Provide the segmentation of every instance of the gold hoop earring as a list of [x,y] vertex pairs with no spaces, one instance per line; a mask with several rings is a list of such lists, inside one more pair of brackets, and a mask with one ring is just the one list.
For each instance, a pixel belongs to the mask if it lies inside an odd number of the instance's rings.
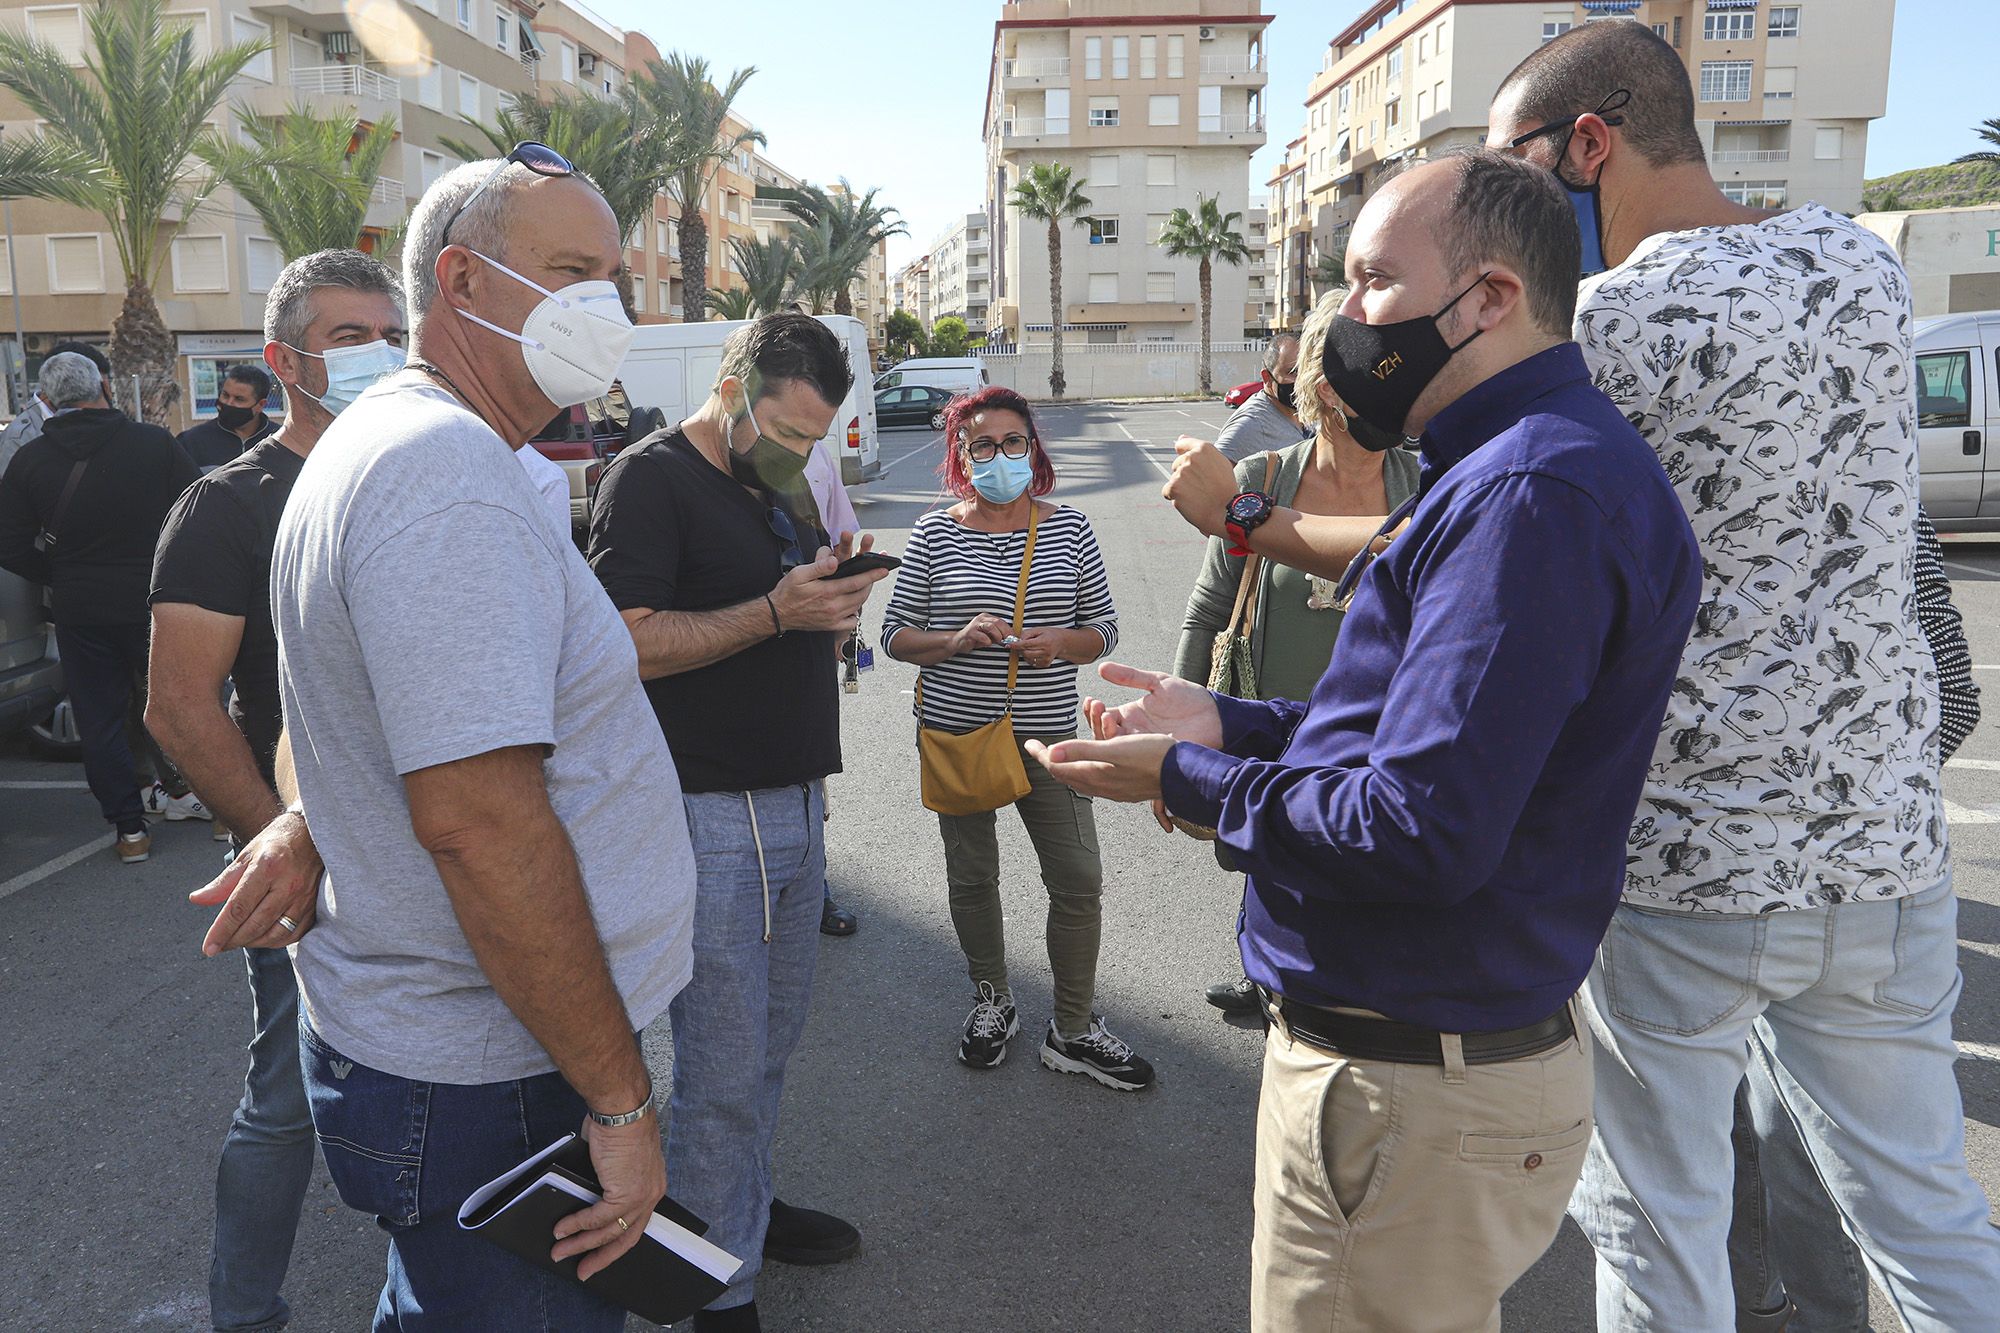
[[1349,420],[1344,410],[1336,406],[1331,409],[1334,417],[1338,423],[1338,430],[1344,434],[1351,434]]

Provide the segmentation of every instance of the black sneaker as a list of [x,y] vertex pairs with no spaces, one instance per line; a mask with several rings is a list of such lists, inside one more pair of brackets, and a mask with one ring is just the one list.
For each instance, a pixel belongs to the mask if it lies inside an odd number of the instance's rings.
[[1111,1088],[1128,1091],[1141,1090],[1153,1084],[1154,1072],[1149,1063],[1136,1055],[1126,1043],[1108,1031],[1101,1018],[1093,1016],[1090,1026],[1082,1036],[1067,1040],[1060,1037],[1052,1019],[1040,1051],[1042,1065],[1059,1072],[1081,1073]]
[[1258,1013],[1261,1007],[1255,984],[1246,975],[1233,982],[1213,984],[1205,990],[1207,1002],[1221,1010],[1226,1014],[1246,1016]]
[[794,1265],[820,1265],[840,1262],[858,1253],[861,1243],[860,1233],[854,1226],[830,1214],[789,1205],[774,1197],[771,1204],[763,1253],[767,1259]]
[[990,983],[980,982],[977,989],[978,1001],[966,1020],[957,1059],[970,1068],[987,1069],[996,1067],[1004,1061],[1009,1040],[1019,1032],[1018,1014],[1010,996],[998,997]]

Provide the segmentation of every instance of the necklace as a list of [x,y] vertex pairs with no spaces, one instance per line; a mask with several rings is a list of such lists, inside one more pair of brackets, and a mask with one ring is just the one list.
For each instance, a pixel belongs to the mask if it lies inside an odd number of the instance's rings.
[[429,362],[410,358],[406,363],[409,368],[431,376],[438,380],[468,406],[472,406],[469,398],[444,371]]

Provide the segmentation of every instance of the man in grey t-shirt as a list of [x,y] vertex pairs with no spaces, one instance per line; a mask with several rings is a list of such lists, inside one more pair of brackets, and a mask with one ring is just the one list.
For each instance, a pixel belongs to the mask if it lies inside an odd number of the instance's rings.
[[[329,1171],[348,1205],[378,1216],[390,1233],[389,1276],[375,1326],[509,1327],[529,1308],[563,1330],[621,1330],[623,1313],[580,1285],[533,1267],[456,1224],[466,1196],[570,1132],[586,1140],[603,1201],[558,1221],[546,1244],[587,1278],[635,1245],[666,1184],[651,1082],[634,1033],[662,1012],[690,975],[694,869],[677,772],[639,684],[636,654],[620,617],[511,452],[558,408],[604,392],[631,337],[611,279],[622,265],[618,227],[599,193],[580,178],[487,161],[458,168],[431,187],[412,218],[404,275],[413,322],[409,369],[377,384],[340,415],[303,468],[279,529],[271,574],[287,740],[302,806],[327,874],[293,953],[302,995],[302,1071]],[[276,822],[250,847],[299,841],[298,820]]]
[[1215,440],[1215,445],[1233,464],[1258,453],[1281,450],[1296,444],[1313,434],[1300,421],[1292,402],[1300,345],[1297,333],[1283,332],[1270,338],[1263,355],[1262,388],[1237,408]]

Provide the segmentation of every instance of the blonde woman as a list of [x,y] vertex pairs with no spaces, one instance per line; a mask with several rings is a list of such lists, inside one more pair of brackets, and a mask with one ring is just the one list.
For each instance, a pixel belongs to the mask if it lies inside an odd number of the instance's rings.
[[[1365,517],[1377,523],[1415,493],[1420,475],[1417,455],[1348,413],[1325,379],[1323,361],[1327,335],[1346,293],[1339,288],[1319,298],[1301,330],[1295,400],[1301,420],[1316,434],[1275,454],[1253,453],[1235,465],[1237,490],[1268,494],[1270,503],[1313,515]],[[1268,559],[1258,561],[1251,643],[1258,698],[1307,699],[1326,670],[1344,613],[1332,607],[1332,581]],[[1174,667],[1177,676],[1204,683],[1209,679],[1213,643],[1234,612],[1246,557],[1229,555],[1229,541],[1214,536],[1188,602]],[[1247,979],[1210,986],[1207,999],[1227,1013],[1256,1013],[1258,1001]]]

